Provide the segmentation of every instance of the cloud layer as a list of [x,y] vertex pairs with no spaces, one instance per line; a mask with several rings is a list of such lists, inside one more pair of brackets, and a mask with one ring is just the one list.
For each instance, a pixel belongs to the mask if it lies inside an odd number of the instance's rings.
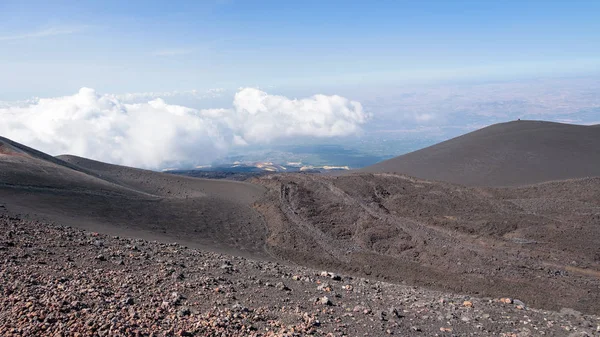
[[123,103],[136,103],[147,102],[150,100],[160,98],[164,99],[169,98],[180,98],[185,97],[197,99],[204,99],[221,97],[226,90],[222,88],[214,88],[204,91],[193,90],[179,91],[148,92],[127,93],[123,94],[113,95]]
[[240,89],[236,94],[231,108],[199,110],[177,105],[171,105],[159,98],[144,103],[128,104],[115,95],[101,95],[88,88],[83,88],[75,95],[56,98],[40,99],[30,104],[0,108],[0,135],[4,136],[54,155],[68,153],[117,164],[156,169],[174,165],[195,165],[209,163],[233,147],[251,144],[263,144],[284,138],[348,136],[360,132],[360,126],[368,120],[369,116],[363,109],[360,103],[338,96],[317,95],[299,100],[269,94],[254,88]]

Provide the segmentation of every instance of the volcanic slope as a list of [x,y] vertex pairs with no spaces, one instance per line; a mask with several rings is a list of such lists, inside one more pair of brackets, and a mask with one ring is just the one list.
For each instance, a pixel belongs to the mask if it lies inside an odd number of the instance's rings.
[[242,182],[235,182],[227,180],[202,179],[164,173],[110,164],[76,156],[68,155],[62,155],[55,158],[86,170],[102,178],[143,192],[165,197],[184,198],[210,196],[224,198],[245,204],[251,204],[264,194],[264,189],[260,186]]
[[362,169],[361,172],[387,172],[405,174],[425,179],[443,181],[473,186],[511,186],[529,184],[555,180],[600,176],[600,126],[583,126],[540,121],[514,121],[490,126],[411,153],[390,159]]
[[0,204],[11,212],[91,230],[163,241],[176,241],[196,247],[257,257],[267,257],[264,248],[265,226],[260,214],[252,209],[252,203],[264,194],[264,188],[247,183],[228,181],[217,181],[184,177],[108,164],[71,156],[53,157],[4,138],[0,138]]
[[384,173],[331,176],[304,174],[275,174],[251,179],[252,184],[226,181],[208,181],[105,164],[72,156],[51,157],[4,139],[0,147],[0,208],[7,208],[10,214],[20,214],[103,233],[179,242],[193,247],[254,257],[273,258],[315,268],[323,268],[345,273],[480,296],[517,297],[533,307],[554,309],[571,308],[587,313],[600,314],[600,177],[552,182],[522,187],[474,187],[417,179],[402,175]]
[[600,313],[600,178],[559,181],[523,187],[483,188],[428,181],[395,174],[363,174],[338,176],[277,174],[253,179],[268,188],[267,198],[256,207],[265,215],[269,227],[268,246],[274,256],[299,264],[351,273],[460,293],[488,296],[516,296],[532,306],[559,310],[568,307],[591,313]]

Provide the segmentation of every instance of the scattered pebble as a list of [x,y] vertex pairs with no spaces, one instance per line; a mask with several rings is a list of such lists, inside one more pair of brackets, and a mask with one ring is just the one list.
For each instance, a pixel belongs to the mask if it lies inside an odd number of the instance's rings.
[[[361,278],[348,277],[330,272],[318,272],[305,268],[187,249],[180,245],[116,237],[0,215],[0,336],[242,336],[367,335],[432,336],[449,334],[459,336],[563,336],[571,334],[592,336],[600,333],[600,317],[566,309],[556,312],[527,308],[523,302],[506,298],[465,300],[463,295],[446,293]],[[285,283],[292,281],[291,288]]]

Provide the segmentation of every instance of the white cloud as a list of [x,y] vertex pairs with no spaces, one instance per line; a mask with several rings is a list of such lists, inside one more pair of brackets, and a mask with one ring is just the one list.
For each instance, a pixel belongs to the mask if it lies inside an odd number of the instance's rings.
[[0,36],[0,41],[15,40],[27,39],[36,38],[41,38],[54,36],[61,35],[65,35],[77,33],[85,29],[85,26],[74,26],[70,27],[52,27],[31,32],[23,33],[16,33],[16,34]]
[[195,90],[176,91],[156,92],[150,92],[130,93],[120,94],[114,95],[114,97],[124,102],[129,103],[138,103],[158,98],[168,98],[191,97],[196,99],[217,98],[222,96],[226,89],[220,88],[214,88],[205,91]]
[[344,136],[357,133],[369,117],[363,110],[361,104],[339,96],[317,95],[299,100],[271,95],[257,89],[247,88],[239,90],[235,96],[232,107],[227,109],[207,109],[199,110],[167,103],[162,99],[156,99],[143,103],[128,104],[113,95],[99,95],[93,89],[82,88],[76,95],[56,98],[40,99],[32,104],[0,108],[0,134],[4,136],[54,155],[68,153],[108,162],[146,168],[161,168],[185,164],[190,165],[207,164],[228,151],[231,147],[265,143],[284,138],[297,137],[323,137]]
[[237,92],[233,101],[234,109],[229,112],[233,114],[235,123],[229,126],[248,143],[268,142],[275,138],[304,136],[323,137],[342,136],[357,133],[360,129],[360,125],[365,123],[369,116],[364,112],[361,104],[339,96],[314,95],[308,98],[292,100],[282,96],[271,95],[257,89],[247,88]]
[[17,107],[27,106],[32,104],[36,104],[39,100],[40,99],[36,97],[32,97],[32,98],[24,100],[14,101],[0,101],[0,109],[4,108]]
[[424,123],[432,121],[435,119],[435,115],[430,113],[418,113],[413,116],[416,122],[420,123]]

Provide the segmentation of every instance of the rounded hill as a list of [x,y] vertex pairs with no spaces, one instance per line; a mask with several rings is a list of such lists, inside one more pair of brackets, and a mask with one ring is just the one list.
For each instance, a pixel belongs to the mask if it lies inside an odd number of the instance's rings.
[[365,168],[360,171],[375,173],[389,172],[405,174],[424,179],[450,182],[472,186],[509,186],[533,184],[547,181],[600,176],[600,127],[596,125],[591,126],[575,125],[541,121],[513,121],[492,125],[484,128],[420,150],[396,157]]

